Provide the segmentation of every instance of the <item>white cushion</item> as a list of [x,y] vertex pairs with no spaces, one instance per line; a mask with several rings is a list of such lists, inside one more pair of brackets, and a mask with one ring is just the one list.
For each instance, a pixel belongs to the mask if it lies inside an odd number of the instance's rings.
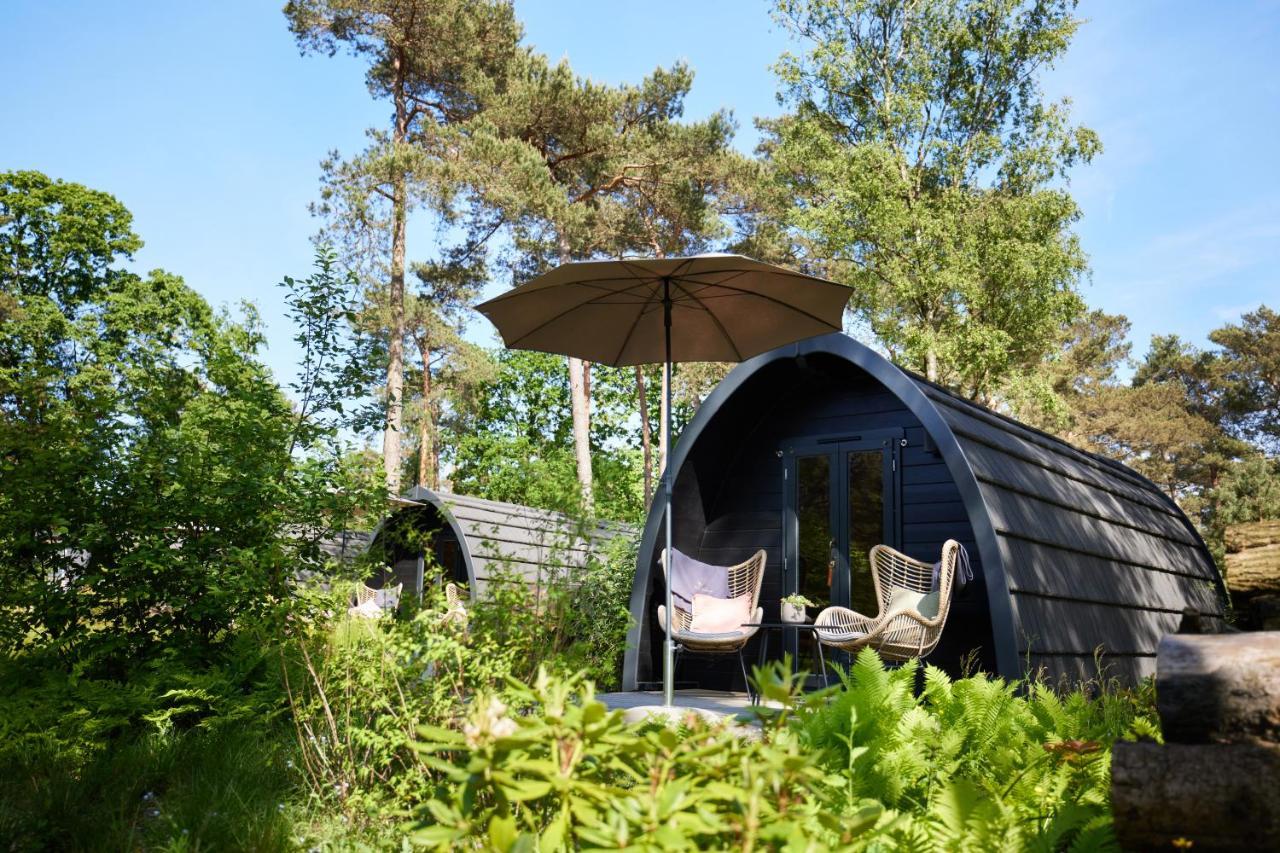
[[940,597],[938,591],[926,594],[903,588],[895,588],[892,592],[886,610],[885,619],[911,609],[926,619],[934,619],[938,614]]
[[702,634],[741,633],[743,623],[748,622],[751,611],[751,598],[746,595],[733,598],[720,598],[703,594],[696,594],[693,599],[693,607],[688,632]]
[[362,604],[348,609],[348,615],[355,617],[377,619],[381,618],[385,613],[375,600],[371,599]]
[[678,632],[674,635],[676,639],[683,639],[691,641],[719,641],[736,639],[747,636],[746,631],[733,631],[713,633],[697,632],[687,630]]
[[820,640],[830,643],[844,643],[853,641],[867,636],[866,632],[854,631],[847,631],[835,627],[830,628],[820,628],[816,630]]

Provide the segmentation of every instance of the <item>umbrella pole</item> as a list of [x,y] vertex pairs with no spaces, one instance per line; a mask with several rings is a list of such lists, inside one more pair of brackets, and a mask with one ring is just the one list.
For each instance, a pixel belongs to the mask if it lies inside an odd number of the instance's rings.
[[674,615],[672,585],[674,570],[672,535],[672,487],[671,464],[673,456],[673,448],[671,375],[672,361],[670,279],[663,278],[663,300],[665,341],[664,384],[667,444],[666,463],[663,468],[663,486],[665,501],[665,515],[666,607],[666,634],[664,646],[664,705],[669,707],[674,704],[674,661],[675,645],[672,633]]

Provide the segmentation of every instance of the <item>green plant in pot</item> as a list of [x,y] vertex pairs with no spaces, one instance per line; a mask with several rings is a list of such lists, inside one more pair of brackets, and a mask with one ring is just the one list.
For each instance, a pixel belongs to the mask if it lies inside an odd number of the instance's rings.
[[782,621],[794,623],[805,623],[808,619],[806,608],[817,606],[815,602],[798,592],[781,598],[780,609]]

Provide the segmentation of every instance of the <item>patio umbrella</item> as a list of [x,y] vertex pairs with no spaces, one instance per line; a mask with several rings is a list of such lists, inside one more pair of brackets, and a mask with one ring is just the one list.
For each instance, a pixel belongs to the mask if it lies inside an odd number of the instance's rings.
[[[667,436],[671,436],[670,374],[672,362],[738,361],[801,339],[840,330],[850,290],[842,285],[738,255],[708,254],[680,258],[630,259],[566,263],[477,307],[497,327],[507,347],[567,355],[612,366],[663,363],[666,390]],[[668,616],[664,652],[664,704],[672,705],[674,643]],[[669,461],[663,473],[666,554],[672,550],[672,482]],[[670,578],[666,586],[666,613],[673,613]]]

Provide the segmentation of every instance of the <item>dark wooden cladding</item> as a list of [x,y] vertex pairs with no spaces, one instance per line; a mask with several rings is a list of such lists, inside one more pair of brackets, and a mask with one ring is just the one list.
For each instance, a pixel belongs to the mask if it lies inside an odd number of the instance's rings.
[[1154,668],[1154,655],[1135,656],[1121,655],[1108,655],[1099,659],[1091,653],[1076,653],[1061,655],[1045,655],[1033,653],[1025,658],[1027,673],[1069,686],[1090,682],[1100,683],[1115,680],[1125,684],[1133,684],[1148,676]]
[[[835,440],[874,430],[897,429],[905,442],[897,457],[897,532],[901,549],[918,559],[936,560],[945,539],[956,538],[970,551],[976,584],[955,601],[943,639],[929,661],[955,673],[971,652],[981,667],[1014,678],[1032,669],[1078,681],[1098,676],[1095,655],[1100,649],[1108,674],[1130,682],[1152,671],[1158,637],[1174,629],[1185,606],[1220,617],[1224,600],[1221,579],[1203,542],[1176,504],[1136,472],[956,396],[888,363],[879,355],[843,335],[830,335],[775,350],[738,366],[710,397],[675,447],[675,546],[707,562],[730,564],[763,547],[769,556],[760,600],[767,619],[775,619],[783,585],[783,447],[789,443],[822,437]],[[660,680],[661,634],[654,617],[663,586],[659,567],[661,504],[651,512],[642,542],[632,608],[637,623],[623,678],[630,687]],[[683,665],[678,680],[700,686],[742,689],[735,659],[695,658]]]
[[1202,612],[1214,612],[1218,606],[1216,589],[1199,577],[1155,571],[1143,567],[1076,552],[1063,559],[1060,550],[1024,540],[1007,538],[1002,544],[1011,559],[1026,567],[1020,572],[1022,586],[1014,584],[1011,590],[1087,600],[1114,602],[1118,605],[1142,606],[1173,610],[1191,606]]
[[[414,487],[399,503],[402,508],[385,523],[394,523],[397,517],[417,513],[412,522],[423,532],[439,530],[460,544],[465,576],[454,579],[467,583],[473,595],[481,594],[491,582],[512,578],[535,588],[559,579],[572,581],[574,573],[618,535],[633,535],[634,531],[623,525],[608,523],[582,524],[562,514],[529,507]],[[394,562],[392,573],[409,588],[416,582],[417,556],[410,555]]]
[[1175,630],[1185,607],[1220,617],[1224,610],[1220,576],[1201,539],[1176,505],[1153,484],[1120,464],[1072,447],[1059,439],[982,408],[913,376],[946,420],[978,480],[986,511],[996,532],[1001,561],[1011,596],[1020,653],[1032,652],[1051,673],[1083,672],[1080,664],[1056,671],[1049,663],[1084,658],[1092,668],[1095,651],[1106,661],[1124,659],[1118,667],[1127,677],[1152,674],[1155,649],[1161,635]]

